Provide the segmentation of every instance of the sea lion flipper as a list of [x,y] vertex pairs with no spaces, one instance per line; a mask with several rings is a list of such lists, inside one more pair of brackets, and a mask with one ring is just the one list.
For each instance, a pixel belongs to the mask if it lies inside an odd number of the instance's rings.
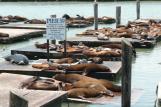
[[86,98],[82,96],[78,96],[78,98],[85,100],[86,100]]

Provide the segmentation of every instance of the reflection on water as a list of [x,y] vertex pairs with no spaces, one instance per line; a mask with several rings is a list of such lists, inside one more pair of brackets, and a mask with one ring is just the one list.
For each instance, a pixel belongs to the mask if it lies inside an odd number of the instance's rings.
[[[143,94],[139,100],[133,107],[153,107],[156,95],[155,94],[155,90],[156,86],[161,79],[160,77],[161,75],[161,64],[157,64],[161,62],[161,43],[158,43],[156,47],[153,49],[137,49],[137,57],[134,61],[133,59],[132,78],[132,87],[135,88],[144,89],[144,93]],[[8,3],[0,2],[0,15],[19,15],[24,16],[28,18],[46,18],[50,16],[52,14],[56,14],[58,18],[59,17],[60,17],[65,13],[70,14],[68,15],[74,16],[78,14],[85,16],[92,16],[93,14],[93,6],[92,2],[43,2],[39,3],[35,2],[28,3],[22,2],[17,2],[13,3],[9,2]],[[115,9],[116,5],[121,5],[122,7],[122,23],[127,23],[128,20],[134,20],[136,16],[135,2],[103,2],[99,3],[99,16],[105,16],[103,15],[115,17]],[[153,2],[141,2],[141,17],[146,18],[160,18],[161,14],[158,14],[158,10],[161,10],[161,2],[155,2],[151,1]],[[28,45],[32,45],[37,41],[42,42],[46,41],[45,38],[37,38],[26,41],[7,45],[0,45],[0,57],[4,56],[8,54],[9,54],[11,49],[14,49],[27,46]],[[120,107],[120,105],[110,105],[112,104],[104,105],[96,105],[88,104],[71,103],[70,102],[69,107],[116,107]],[[68,38],[74,36],[75,34],[85,30],[85,28],[81,28],[83,29],[70,29],[67,33]],[[98,26],[101,27],[113,27],[116,25],[112,24],[114,25],[110,25]],[[68,106],[65,102],[62,107],[68,107]],[[92,29],[94,27],[88,27]]]

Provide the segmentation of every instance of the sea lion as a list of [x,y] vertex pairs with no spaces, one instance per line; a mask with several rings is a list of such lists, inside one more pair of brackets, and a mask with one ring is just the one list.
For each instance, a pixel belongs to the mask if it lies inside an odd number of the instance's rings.
[[30,78],[22,82],[20,87],[23,88],[29,89],[42,90],[60,90],[62,87],[62,82],[60,81],[58,81],[52,78],[47,78],[33,77],[34,78]]
[[100,46],[106,48],[110,48],[114,49],[114,48],[118,49],[122,49],[122,45],[120,44],[108,44]]
[[30,19],[32,20],[28,20],[23,23],[27,24],[46,24],[46,21],[44,20],[34,19]]
[[19,54],[13,54],[15,55],[10,55],[6,57],[5,58],[6,61],[11,61],[9,62],[14,63],[20,65],[28,65],[29,64],[29,60],[25,55]]
[[83,83],[82,84],[86,82],[94,82],[98,84],[101,84],[107,88],[105,89],[108,89],[115,92],[121,92],[121,87],[112,83],[112,82],[107,80],[101,79],[96,79],[91,77],[85,76],[78,74],[58,74],[53,77],[53,78],[57,80],[70,83],[75,84],[73,83],[80,82],[77,84],[81,83],[79,84]]
[[102,64],[103,63],[103,59],[99,57],[94,57],[90,58],[87,60],[92,61],[92,63],[98,64]]
[[115,57],[120,56],[121,56],[121,55],[120,51],[112,50],[113,49],[107,50],[101,50],[94,49],[90,50],[85,50],[82,52],[84,55],[92,57],[93,55],[93,57],[106,56],[114,56],[112,57],[117,56]]
[[86,81],[87,82],[83,81],[79,81],[74,83],[73,84],[73,88],[94,88],[94,89],[99,91],[103,94],[113,97],[114,96],[113,92],[107,89],[104,85],[93,82],[88,81],[90,82]]
[[68,96],[68,97],[73,98],[81,98],[82,99],[95,97],[99,97],[103,95],[107,95],[113,97],[114,96],[112,92],[107,90],[105,91],[99,90],[96,88],[100,86],[98,85],[94,85],[89,88],[74,88],[70,90],[67,92]]
[[60,64],[66,63],[69,63],[70,64],[75,62],[76,61],[72,58],[62,58],[60,59],[55,60],[52,62]]
[[[81,64],[79,64],[67,66],[64,68],[62,69],[65,69],[67,71],[83,71],[83,74],[86,75],[93,72],[111,72],[110,68],[109,68],[106,66],[98,64],[90,63],[84,63],[86,64],[83,63]],[[58,68],[61,69],[61,66]]]

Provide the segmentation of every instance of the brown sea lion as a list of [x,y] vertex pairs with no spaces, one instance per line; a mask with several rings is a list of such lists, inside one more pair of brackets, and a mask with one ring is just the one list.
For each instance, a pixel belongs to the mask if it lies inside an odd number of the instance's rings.
[[103,94],[99,91],[97,90],[96,90],[93,88],[75,88],[70,90],[69,89],[68,93],[67,93],[69,98],[79,98],[83,99],[91,97],[97,97]]
[[[84,64],[79,64],[67,66],[64,68],[66,71],[83,71],[83,74],[86,75],[93,72],[111,72],[111,70],[106,66],[98,64],[91,63],[88,63]],[[61,67],[60,68],[61,70]]]
[[[63,88],[62,86],[62,82],[60,81],[58,81],[52,78],[44,78],[35,77],[31,78],[26,80],[27,81],[22,82],[21,87],[22,88],[32,89],[39,90],[59,90]],[[64,86],[65,88],[65,85]]]
[[60,64],[66,63],[70,63],[68,64],[73,63],[74,63],[74,59],[72,58],[63,58],[55,60],[52,62]]
[[120,44],[108,44],[100,46],[106,48],[110,48],[114,49],[114,48],[118,49],[122,49],[122,45]]
[[[70,90],[69,90],[67,94],[68,94],[68,97],[73,98],[81,98],[82,99],[95,97],[99,97],[103,95],[107,95],[113,97],[114,96],[112,92],[108,90],[103,90],[101,86],[102,85],[92,85],[94,86],[90,85],[92,86],[88,88],[74,88]],[[102,90],[99,90],[100,88]],[[99,86],[99,89],[98,88]]]
[[101,84],[107,88],[105,89],[108,89],[112,91],[119,92],[121,91],[121,87],[112,83],[112,82],[107,80],[101,79],[97,79],[86,76],[85,76],[78,74],[58,74],[54,76],[55,79],[61,81],[65,82],[72,83],[72,84],[76,82],[80,82],[80,85],[86,82],[94,82],[98,84]]
[[103,94],[108,95],[113,97],[114,96],[113,92],[107,89],[104,85],[93,82],[88,81],[90,82],[86,81],[87,82],[83,81],[80,80],[80,81],[73,83],[73,88],[94,88],[94,89],[99,91]]
[[116,51],[111,49],[112,50],[101,50],[99,51],[95,49],[91,50],[84,50],[82,53],[87,56],[92,56],[90,57],[94,56],[92,57],[106,56],[121,56],[121,55],[120,51]]

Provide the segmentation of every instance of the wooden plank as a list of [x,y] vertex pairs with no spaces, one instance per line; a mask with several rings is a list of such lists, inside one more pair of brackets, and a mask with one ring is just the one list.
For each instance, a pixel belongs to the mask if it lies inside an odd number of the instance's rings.
[[123,46],[122,51],[122,107],[131,107],[131,76],[132,60],[132,46],[129,41],[128,42],[125,38],[122,42],[122,48]]

